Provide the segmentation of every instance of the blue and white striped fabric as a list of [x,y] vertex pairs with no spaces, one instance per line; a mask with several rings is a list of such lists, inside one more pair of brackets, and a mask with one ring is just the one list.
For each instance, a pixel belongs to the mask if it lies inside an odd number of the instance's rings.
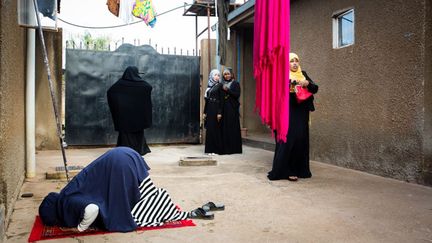
[[144,227],[160,226],[167,222],[171,221],[175,221],[187,219],[188,215],[188,212],[183,212],[177,209],[166,190],[161,188],[156,188],[150,178],[148,177],[140,184],[139,188],[141,195],[140,200],[133,208],[131,213],[136,223],[139,227],[146,226]]

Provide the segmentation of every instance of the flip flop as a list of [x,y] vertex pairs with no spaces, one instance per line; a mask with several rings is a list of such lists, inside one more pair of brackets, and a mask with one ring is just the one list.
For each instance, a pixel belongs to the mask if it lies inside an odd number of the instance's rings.
[[211,211],[221,211],[225,209],[224,205],[222,204],[211,202],[209,202],[205,204],[202,207],[206,212]]
[[202,208],[198,208],[194,210],[192,210],[189,214],[189,218],[194,219],[200,219],[213,220],[214,218],[214,214],[206,211]]

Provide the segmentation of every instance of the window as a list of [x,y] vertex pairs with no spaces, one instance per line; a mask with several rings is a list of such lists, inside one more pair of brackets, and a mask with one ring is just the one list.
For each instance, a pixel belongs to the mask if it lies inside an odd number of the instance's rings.
[[354,44],[354,9],[350,9],[333,15],[333,48],[340,48]]
[[[50,29],[57,30],[57,0],[37,0],[36,2],[38,6],[38,14],[40,18],[42,29]],[[34,4],[33,0],[18,0],[18,6],[17,10],[18,14],[18,24],[21,26],[31,28],[37,28],[38,24],[37,25],[37,20],[35,12]]]

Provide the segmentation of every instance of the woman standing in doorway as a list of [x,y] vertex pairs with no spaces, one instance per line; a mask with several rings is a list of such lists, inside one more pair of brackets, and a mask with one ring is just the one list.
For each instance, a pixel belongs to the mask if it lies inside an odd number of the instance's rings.
[[300,178],[310,178],[312,175],[309,166],[309,112],[314,111],[315,110],[313,102],[314,96],[310,95],[306,100],[298,101],[295,91],[305,87],[312,95],[318,92],[318,86],[311,79],[306,72],[301,70],[299,58],[295,53],[289,53],[290,67],[290,76],[289,119],[289,128],[286,140],[286,143],[282,142],[277,142],[274,156],[272,169],[267,176],[269,180],[287,179],[291,181],[296,181]]
[[223,85],[222,88],[224,92],[223,106],[222,117],[222,131],[223,149],[223,153],[226,154],[242,153],[242,142],[240,126],[240,116],[239,112],[240,104],[239,100],[240,94],[240,85],[234,78],[233,72],[231,68],[225,68],[222,74]]

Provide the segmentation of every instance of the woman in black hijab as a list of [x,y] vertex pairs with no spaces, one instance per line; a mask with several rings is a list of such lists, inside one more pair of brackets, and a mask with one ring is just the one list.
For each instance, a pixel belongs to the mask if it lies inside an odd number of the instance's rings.
[[242,142],[240,126],[240,113],[239,115],[240,104],[239,100],[240,94],[240,85],[234,78],[233,72],[231,68],[225,68],[222,74],[224,97],[223,101],[222,122],[222,131],[223,149],[223,153],[226,154],[242,153]]
[[120,79],[110,87],[107,93],[108,103],[113,119],[115,130],[119,132],[117,142],[117,146],[126,146],[132,148],[140,154],[142,155],[151,152],[146,142],[144,134],[144,129],[151,127],[152,123],[152,107],[151,96],[152,86],[141,78],[138,73],[138,68],[134,66],[129,66],[126,69],[121,79]]

